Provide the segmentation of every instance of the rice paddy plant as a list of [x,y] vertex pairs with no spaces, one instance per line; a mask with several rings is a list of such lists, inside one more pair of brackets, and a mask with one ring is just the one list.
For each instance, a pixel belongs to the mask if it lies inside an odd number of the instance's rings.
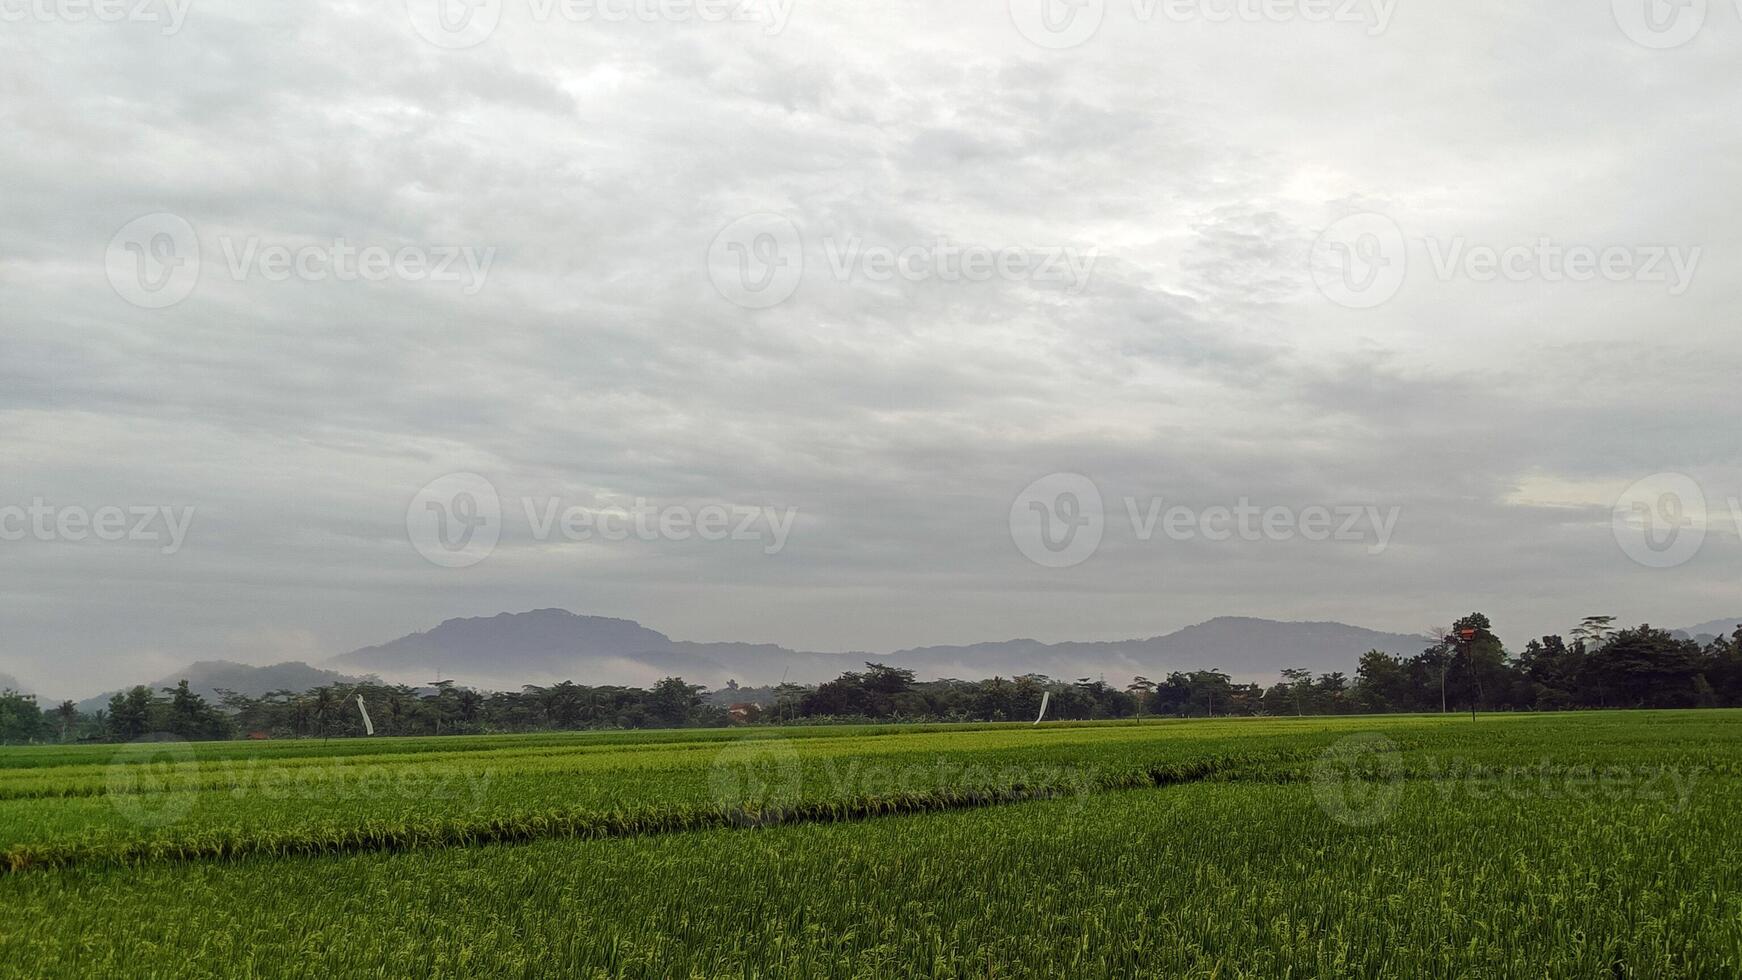
[[1513,716],[1298,719],[952,728],[765,730],[291,743],[287,745],[14,749],[0,759],[0,975],[262,975],[989,976],[1134,973],[1188,976],[1742,976],[1741,712],[1706,711]]
[[1354,829],[1327,818],[1301,784],[1197,783],[1149,790],[849,823],[800,823],[759,830],[718,829],[613,840],[549,840],[518,847],[485,846],[225,864],[155,864],[127,871],[94,868],[0,880],[10,915],[0,931],[3,961],[40,977],[138,970],[172,975],[965,976],[1108,975],[1225,976],[1734,976],[1742,962],[1742,856],[1735,851],[1742,797],[1732,783],[1715,784],[1684,808],[1541,798],[1443,801],[1423,784],[1407,783],[1392,818],[1378,828]]

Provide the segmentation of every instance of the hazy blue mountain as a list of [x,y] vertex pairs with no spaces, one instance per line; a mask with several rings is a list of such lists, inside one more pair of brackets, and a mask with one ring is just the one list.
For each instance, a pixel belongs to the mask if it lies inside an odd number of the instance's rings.
[[1335,623],[1290,623],[1248,618],[1223,617],[1159,637],[1103,642],[1044,643],[1029,639],[908,649],[885,653],[817,653],[764,644],[681,642],[632,621],[579,615],[556,608],[446,622],[431,630],[336,657],[329,664],[340,669],[370,671],[395,680],[424,683],[439,676],[481,686],[508,687],[566,679],[588,684],[647,684],[663,676],[678,675],[700,685],[719,686],[732,678],[745,685],[819,682],[872,660],[912,669],[923,679],[942,677],[980,678],[1040,672],[1061,679],[1102,675],[1121,682],[1138,673],[1157,678],[1175,669],[1220,668],[1240,678],[1272,678],[1286,667],[1353,673],[1360,655],[1371,648],[1411,656],[1428,644],[1420,636],[1386,633]]
[[10,690],[23,694],[28,694],[33,693],[25,688],[16,678],[9,674],[0,673],[0,691]]
[[1698,625],[1684,628],[1680,631],[1691,637],[1712,636],[1722,636],[1727,637],[1733,634],[1739,625],[1742,625],[1742,617],[1714,620]]
[[[353,683],[366,678],[315,667],[302,662],[285,662],[268,666],[254,666],[226,661],[201,661],[145,685],[157,693],[166,687],[174,687],[183,679],[188,680],[191,691],[216,704],[221,689],[258,697],[275,690],[303,691],[333,683]],[[106,708],[112,691],[80,702],[79,709],[87,713]]]
[[1162,636],[1107,642],[1068,642],[1048,644],[1026,639],[952,647],[929,647],[890,653],[888,661],[917,670],[924,675],[976,678],[997,674],[1036,672],[1063,679],[1102,674],[1123,679],[1137,673],[1156,678],[1172,670],[1219,669],[1241,678],[1273,677],[1286,668],[1297,667],[1319,672],[1342,671],[1352,676],[1360,655],[1372,648],[1399,655],[1415,655],[1429,644],[1423,637],[1381,632],[1332,622],[1287,622],[1239,617],[1221,617]]
[[551,676],[571,676],[575,670],[591,665],[612,666],[614,661],[627,660],[653,669],[707,666],[707,660],[684,656],[669,637],[629,620],[577,615],[561,609],[544,609],[523,613],[445,621],[432,629],[335,657],[329,663],[342,669],[363,669],[398,678],[409,676],[418,681],[430,681],[439,673],[446,679],[497,675],[513,683],[532,682]]

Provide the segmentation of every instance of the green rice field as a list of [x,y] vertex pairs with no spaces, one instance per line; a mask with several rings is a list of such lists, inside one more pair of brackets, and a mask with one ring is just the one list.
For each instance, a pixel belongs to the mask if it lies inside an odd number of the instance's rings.
[[0,753],[0,971],[17,976],[1156,976],[1742,977],[1742,711],[1691,711],[1162,721],[1081,724],[762,729],[400,739],[9,748]]

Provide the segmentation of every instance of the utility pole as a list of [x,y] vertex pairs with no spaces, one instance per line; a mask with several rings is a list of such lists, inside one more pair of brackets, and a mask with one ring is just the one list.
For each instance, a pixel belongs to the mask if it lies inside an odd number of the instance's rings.
[[[1473,628],[1462,628],[1457,635],[1457,642],[1466,654],[1467,664],[1471,674],[1472,684],[1471,717],[1474,722],[1477,718],[1477,703],[1480,692],[1480,686],[1477,678],[1473,655],[1475,638],[1477,631]],[[1444,676],[1442,672],[1442,710],[1444,710]]]

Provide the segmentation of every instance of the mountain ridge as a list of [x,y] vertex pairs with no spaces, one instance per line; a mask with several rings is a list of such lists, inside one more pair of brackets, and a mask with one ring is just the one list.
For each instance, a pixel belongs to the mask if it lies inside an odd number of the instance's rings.
[[1721,618],[1678,630],[1692,637],[1707,635],[1721,637],[1727,637],[1733,634],[1735,630],[1742,626],[1742,617],[1725,619]]
[[587,679],[594,683],[648,683],[673,673],[713,687],[734,679],[742,684],[817,683],[873,660],[913,670],[923,679],[1044,673],[1053,676],[1164,674],[1170,670],[1220,668],[1238,676],[1268,676],[1288,667],[1351,673],[1361,654],[1371,648],[1410,656],[1429,643],[1425,638],[1324,621],[1295,623],[1249,617],[1219,617],[1163,635],[1115,640],[1043,642],[1029,638],[907,648],[883,653],[801,651],[774,644],[678,641],[632,620],[587,616],[558,608],[447,620],[432,629],[338,655],[324,663],[332,669],[367,671],[425,683],[437,672],[450,679],[493,686]]
[[[279,689],[304,690],[327,683],[353,683],[371,678],[423,686],[439,678],[495,690],[563,681],[644,686],[671,675],[718,689],[731,679],[746,687],[822,682],[871,661],[914,670],[921,679],[971,679],[1039,672],[1063,681],[1097,674],[1119,682],[1139,674],[1156,679],[1173,670],[1222,669],[1240,680],[1271,680],[1286,667],[1353,675],[1361,654],[1372,648],[1410,657],[1432,643],[1426,636],[1385,632],[1333,621],[1287,621],[1245,616],[1220,616],[1164,634],[1126,639],[1044,642],[1030,637],[906,648],[892,651],[817,652],[796,650],[772,643],[675,640],[634,620],[547,609],[448,619],[429,629],[329,658],[316,665],[294,660],[262,667],[222,660],[197,662],[147,684],[154,690],[188,679],[192,690],[215,702],[219,687],[255,696]],[[1675,630],[1691,636],[1731,633],[1742,617]],[[82,712],[104,708],[112,691],[79,702]],[[519,649],[504,649],[508,638],[519,642]]]
[[[262,666],[257,666],[222,660],[196,662],[146,684],[155,694],[165,687],[175,687],[182,680],[188,680],[191,691],[213,703],[218,703],[220,688],[257,698],[275,690],[302,691],[332,683],[355,683],[370,679],[316,667],[301,661],[288,661]],[[80,701],[77,708],[85,714],[107,709],[109,699],[116,691],[108,691]]]

